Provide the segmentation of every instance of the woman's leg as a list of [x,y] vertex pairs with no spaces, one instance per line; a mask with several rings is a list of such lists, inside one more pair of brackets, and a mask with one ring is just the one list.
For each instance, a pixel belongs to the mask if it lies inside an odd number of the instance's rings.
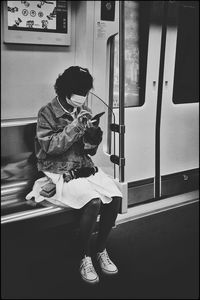
[[106,243],[110,232],[115,223],[115,221],[119,212],[120,205],[122,197],[113,197],[113,201],[108,204],[106,204],[102,205],[101,210],[101,212],[99,224],[99,232],[98,232],[96,248],[97,252],[102,252],[106,247]]
[[98,198],[94,198],[96,199],[93,199],[85,205],[82,209],[82,213],[80,221],[80,236],[82,247],[82,257],[86,255],[87,256],[91,256],[90,249],[90,244],[93,231],[94,230],[98,214],[100,210],[101,204],[101,200]]

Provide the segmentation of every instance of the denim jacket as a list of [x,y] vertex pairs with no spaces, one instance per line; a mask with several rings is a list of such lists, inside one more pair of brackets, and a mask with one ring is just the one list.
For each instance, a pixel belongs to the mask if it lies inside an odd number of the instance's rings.
[[90,152],[84,150],[84,144],[83,139],[85,132],[85,127],[80,123],[76,117],[83,109],[91,112],[87,106],[78,107],[75,113],[75,117],[73,118],[72,114],[63,110],[56,97],[51,102],[41,108],[38,114],[37,127],[35,142],[35,149],[37,160],[37,166],[39,171],[46,171],[61,174],[73,169],[84,167],[93,167],[94,164],[88,154],[93,155],[97,152],[98,145],[92,148]]

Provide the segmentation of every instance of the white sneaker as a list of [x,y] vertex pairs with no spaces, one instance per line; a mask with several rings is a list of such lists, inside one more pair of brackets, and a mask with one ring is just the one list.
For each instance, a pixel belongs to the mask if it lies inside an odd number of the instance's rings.
[[80,273],[83,280],[89,283],[95,283],[99,282],[99,278],[93,266],[91,258],[92,257],[86,256],[81,260],[80,271]]
[[102,252],[97,253],[97,261],[98,261],[103,273],[108,274],[117,274],[118,272],[118,270],[116,266],[110,259],[106,250],[106,249]]

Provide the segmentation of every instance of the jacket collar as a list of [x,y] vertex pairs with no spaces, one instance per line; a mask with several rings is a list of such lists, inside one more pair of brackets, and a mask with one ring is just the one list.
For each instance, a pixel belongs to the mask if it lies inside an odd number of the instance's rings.
[[71,113],[64,110],[63,109],[58,101],[57,97],[56,97],[52,100],[51,104],[54,112],[57,118],[58,118],[64,115],[64,114],[68,114],[71,115]]
[[[57,118],[58,118],[64,115],[64,114],[71,115],[71,113],[67,111],[63,110],[63,109],[58,101],[57,96],[52,100],[51,105],[53,110]],[[75,114],[77,116],[80,112],[82,109],[81,107],[77,107]],[[85,106],[82,107],[85,109]]]

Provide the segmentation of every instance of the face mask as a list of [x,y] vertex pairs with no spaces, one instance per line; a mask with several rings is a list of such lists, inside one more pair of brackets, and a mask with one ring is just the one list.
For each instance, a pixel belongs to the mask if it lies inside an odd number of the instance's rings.
[[79,95],[74,94],[70,97],[72,98],[70,99],[67,98],[67,102],[74,107],[79,107],[83,105],[86,100],[87,96],[83,97],[85,96],[81,96]]

